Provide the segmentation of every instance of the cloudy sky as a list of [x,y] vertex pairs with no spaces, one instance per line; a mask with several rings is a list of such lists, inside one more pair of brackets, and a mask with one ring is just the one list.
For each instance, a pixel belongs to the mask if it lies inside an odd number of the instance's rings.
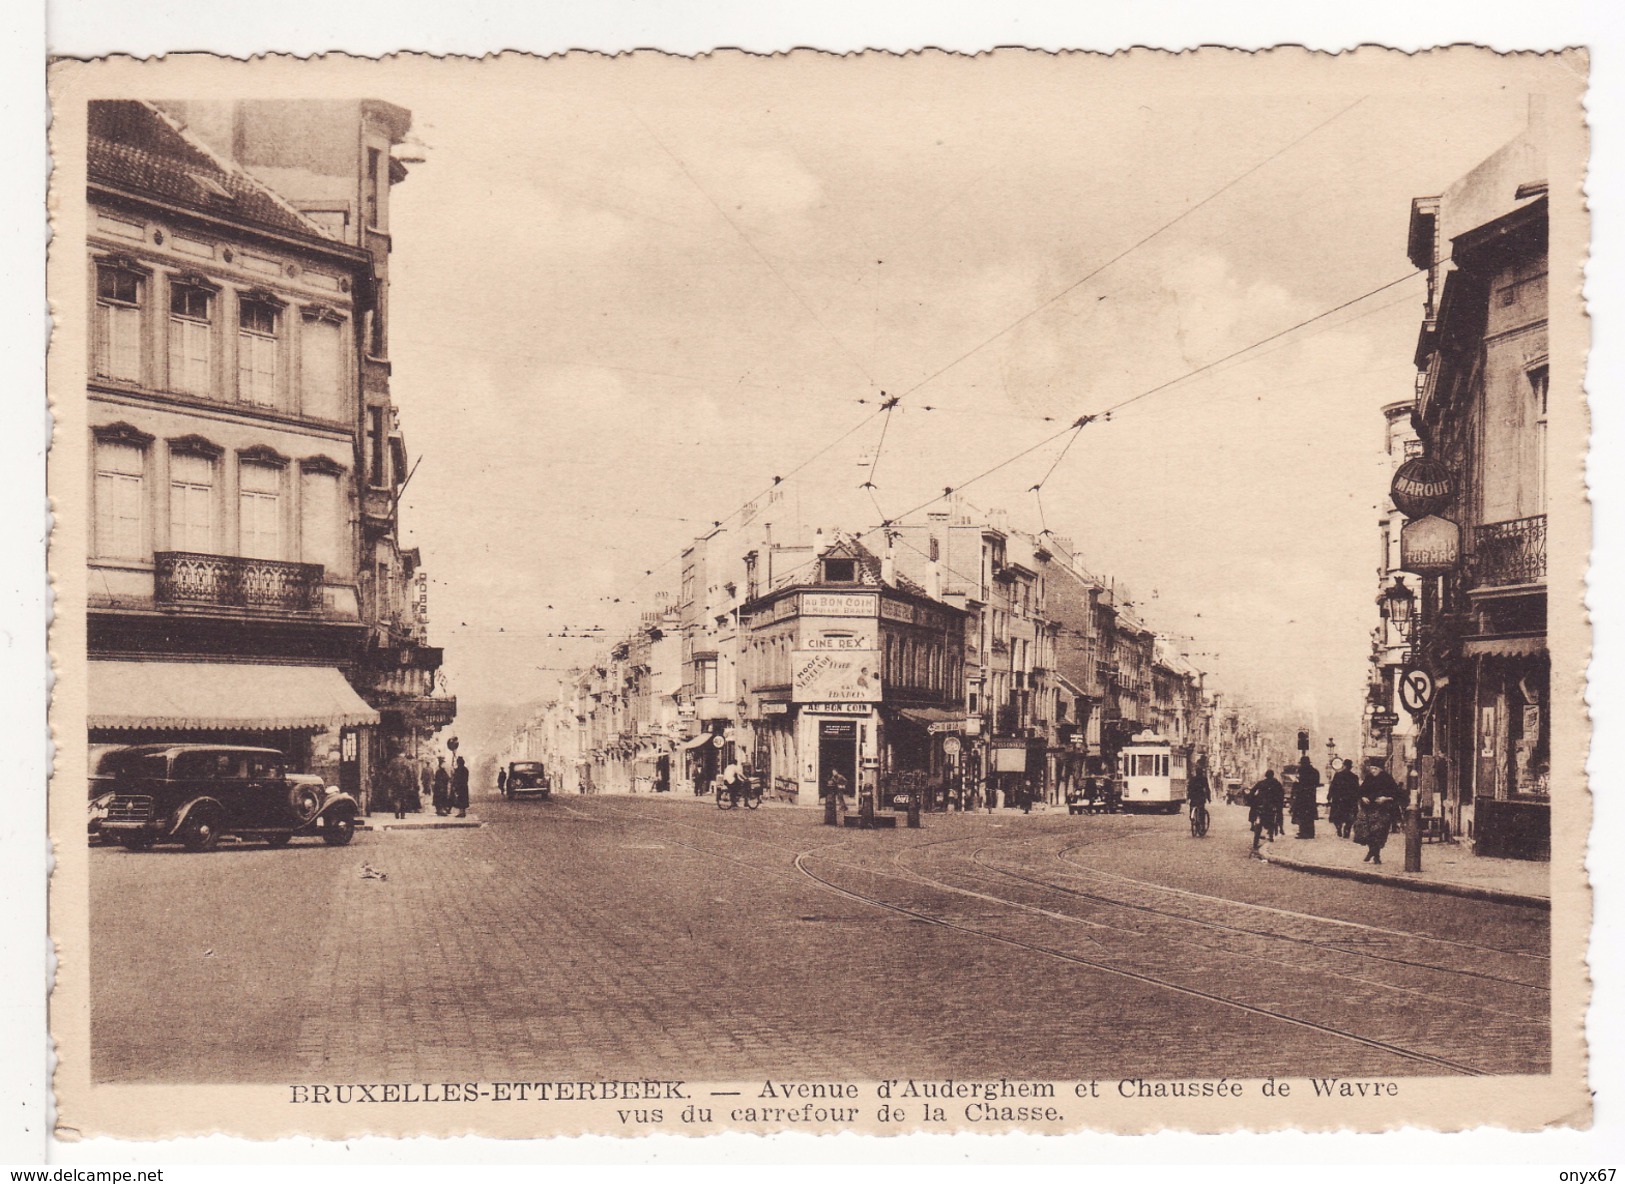
[[[1528,97],[1494,75],[1304,73],[1232,62],[1202,75],[1080,58],[987,59],[569,60],[433,73],[379,95],[412,109],[425,160],[394,193],[393,361],[409,446],[424,459],[404,499],[405,522],[431,573],[432,634],[446,648],[451,689],[477,702],[537,695],[593,645],[547,635],[624,626],[676,580],[675,554],[704,526],[850,431],[799,474],[809,517],[860,530],[880,517],[861,485],[885,429],[872,492],[883,514],[894,517],[1061,429],[1405,276],[1409,199],[1437,192],[1521,130]],[[1127,583],[1152,625],[1182,635],[1221,686],[1319,709],[1329,727],[1357,712],[1374,609],[1383,404],[1408,396],[1423,284],[1417,277],[1134,403],[1082,430],[1042,488],[1043,524],[1075,540],[1087,568]],[[1063,437],[966,489],[966,496],[1036,530],[1041,506],[1031,491],[1068,442]],[[882,392],[904,397],[888,420],[874,413]]]

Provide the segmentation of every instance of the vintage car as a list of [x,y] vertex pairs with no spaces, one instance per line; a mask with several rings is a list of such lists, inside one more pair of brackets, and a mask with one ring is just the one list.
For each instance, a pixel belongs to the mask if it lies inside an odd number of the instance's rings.
[[296,835],[319,835],[328,845],[345,845],[353,836],[360,810],[354,796],[323,785],[319,777],[289,772],[285,754],[270,748],[198,744],[145,744],[122,749],[104,755],[97,770],[109,794],[98,829],[130,850],[145,850],[156,843],[174,841],[193,851],[210,850],[224,834],[262,840],[272,846],[284,846]]
[[551,784],[543,763],[538,761],[514,761],[509,764],[508,773],[503,790],[504,796],[513,799],[529,796],[551,797]]

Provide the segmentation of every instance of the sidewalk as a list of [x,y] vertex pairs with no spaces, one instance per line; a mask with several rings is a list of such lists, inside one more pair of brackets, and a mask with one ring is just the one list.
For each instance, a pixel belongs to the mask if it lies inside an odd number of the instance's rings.
[[1469,842],[1422,844],[1420,873],[1404,873],[1404,835],[1392,835],[1382,853],[1384,862],[1380,866],[1364,862],[1365,848],[1346,839],[1339,839],[1329,825],[1321,823],[1314,840],[1295,840],[1290,832],[1262,845],[1260,855],[1270,864],[1307,873],[1358,880],[1417,890],[1550,909],[1550,863],[1474,856]]

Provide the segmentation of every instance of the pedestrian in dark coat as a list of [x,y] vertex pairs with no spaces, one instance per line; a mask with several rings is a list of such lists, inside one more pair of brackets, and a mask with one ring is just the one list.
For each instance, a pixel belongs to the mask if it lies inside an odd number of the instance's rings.
[[1353,770],[1351,761],[1345,761],[1341,769],[1334,775],[1329,790],[1329,818],[1339,838],[1346,838],[1350,836],[1357,812],[1360,795],[1360,780]]
[[432,799],[436,814],[444,817],[449,811],[451,778],[444,765],[444,757],[439,757],[437,767],[434,772],[432,782]]
[[416,794],[417,776],[405,752],[399,752],[390,762],[385,771],[385,785],[395,818],[404,819],[406,811]]
[[458,817],[465,817],[470,800],[469,787],[469,773],[464,758],[460,756],[456,758],[456,766],[452,774],[450,806],[456,809]]
[[1315,825],[1318,813],[1318,789],[1321,783],[1321,776],[1308,757],[1304,755],[1299,762],[1297,783],[1294,788],[1291,806],[1291,816],[1297,827],[1297,839],[1313,839],[1315,835]]
[[497,780],[497,786],[500,794],[505,796],[507,779],[507,774],[505,769],[499,768]]
[[1284,788],[1271,769],[1267,769],[1264,778],[1254,785],[1248,795],[1250,804],[1249,819],[1253,832],[1253,849],[1258,851],[1263,835],[1268,832],[1270,842],[1274,841],[1284,798]]
[[1371,761],[1365,781],[1361,784],[1359,802],[1352,833],[1353,841],[1368,847],[1364,861],[1381,865],[1381,852],[1400,813],[1403,792],[1380,761]]

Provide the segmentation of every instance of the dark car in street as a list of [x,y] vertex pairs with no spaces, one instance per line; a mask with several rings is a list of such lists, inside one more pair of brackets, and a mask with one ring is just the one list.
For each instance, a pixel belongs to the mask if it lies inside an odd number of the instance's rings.
[[507,777],[503,790],[504,796],[513,799],[529,796],[550,797],[551,791],[550,779],[542,762],[534,761],[514,761],[509,764]]
[[319,778],[289,771],[286,755],[270,748],[198,744],[147,744],[115,750],[100,757],[93,797],[103,801],[99,832],[131,850],[144,850],[159,842],[178,842],[192,852],[212,849],[223,835],[262,840],[272,846],[284,846],[296,835],[316,835],[335,847],[351,841],[360,811],[358,802],[349,794],[322,785]]

